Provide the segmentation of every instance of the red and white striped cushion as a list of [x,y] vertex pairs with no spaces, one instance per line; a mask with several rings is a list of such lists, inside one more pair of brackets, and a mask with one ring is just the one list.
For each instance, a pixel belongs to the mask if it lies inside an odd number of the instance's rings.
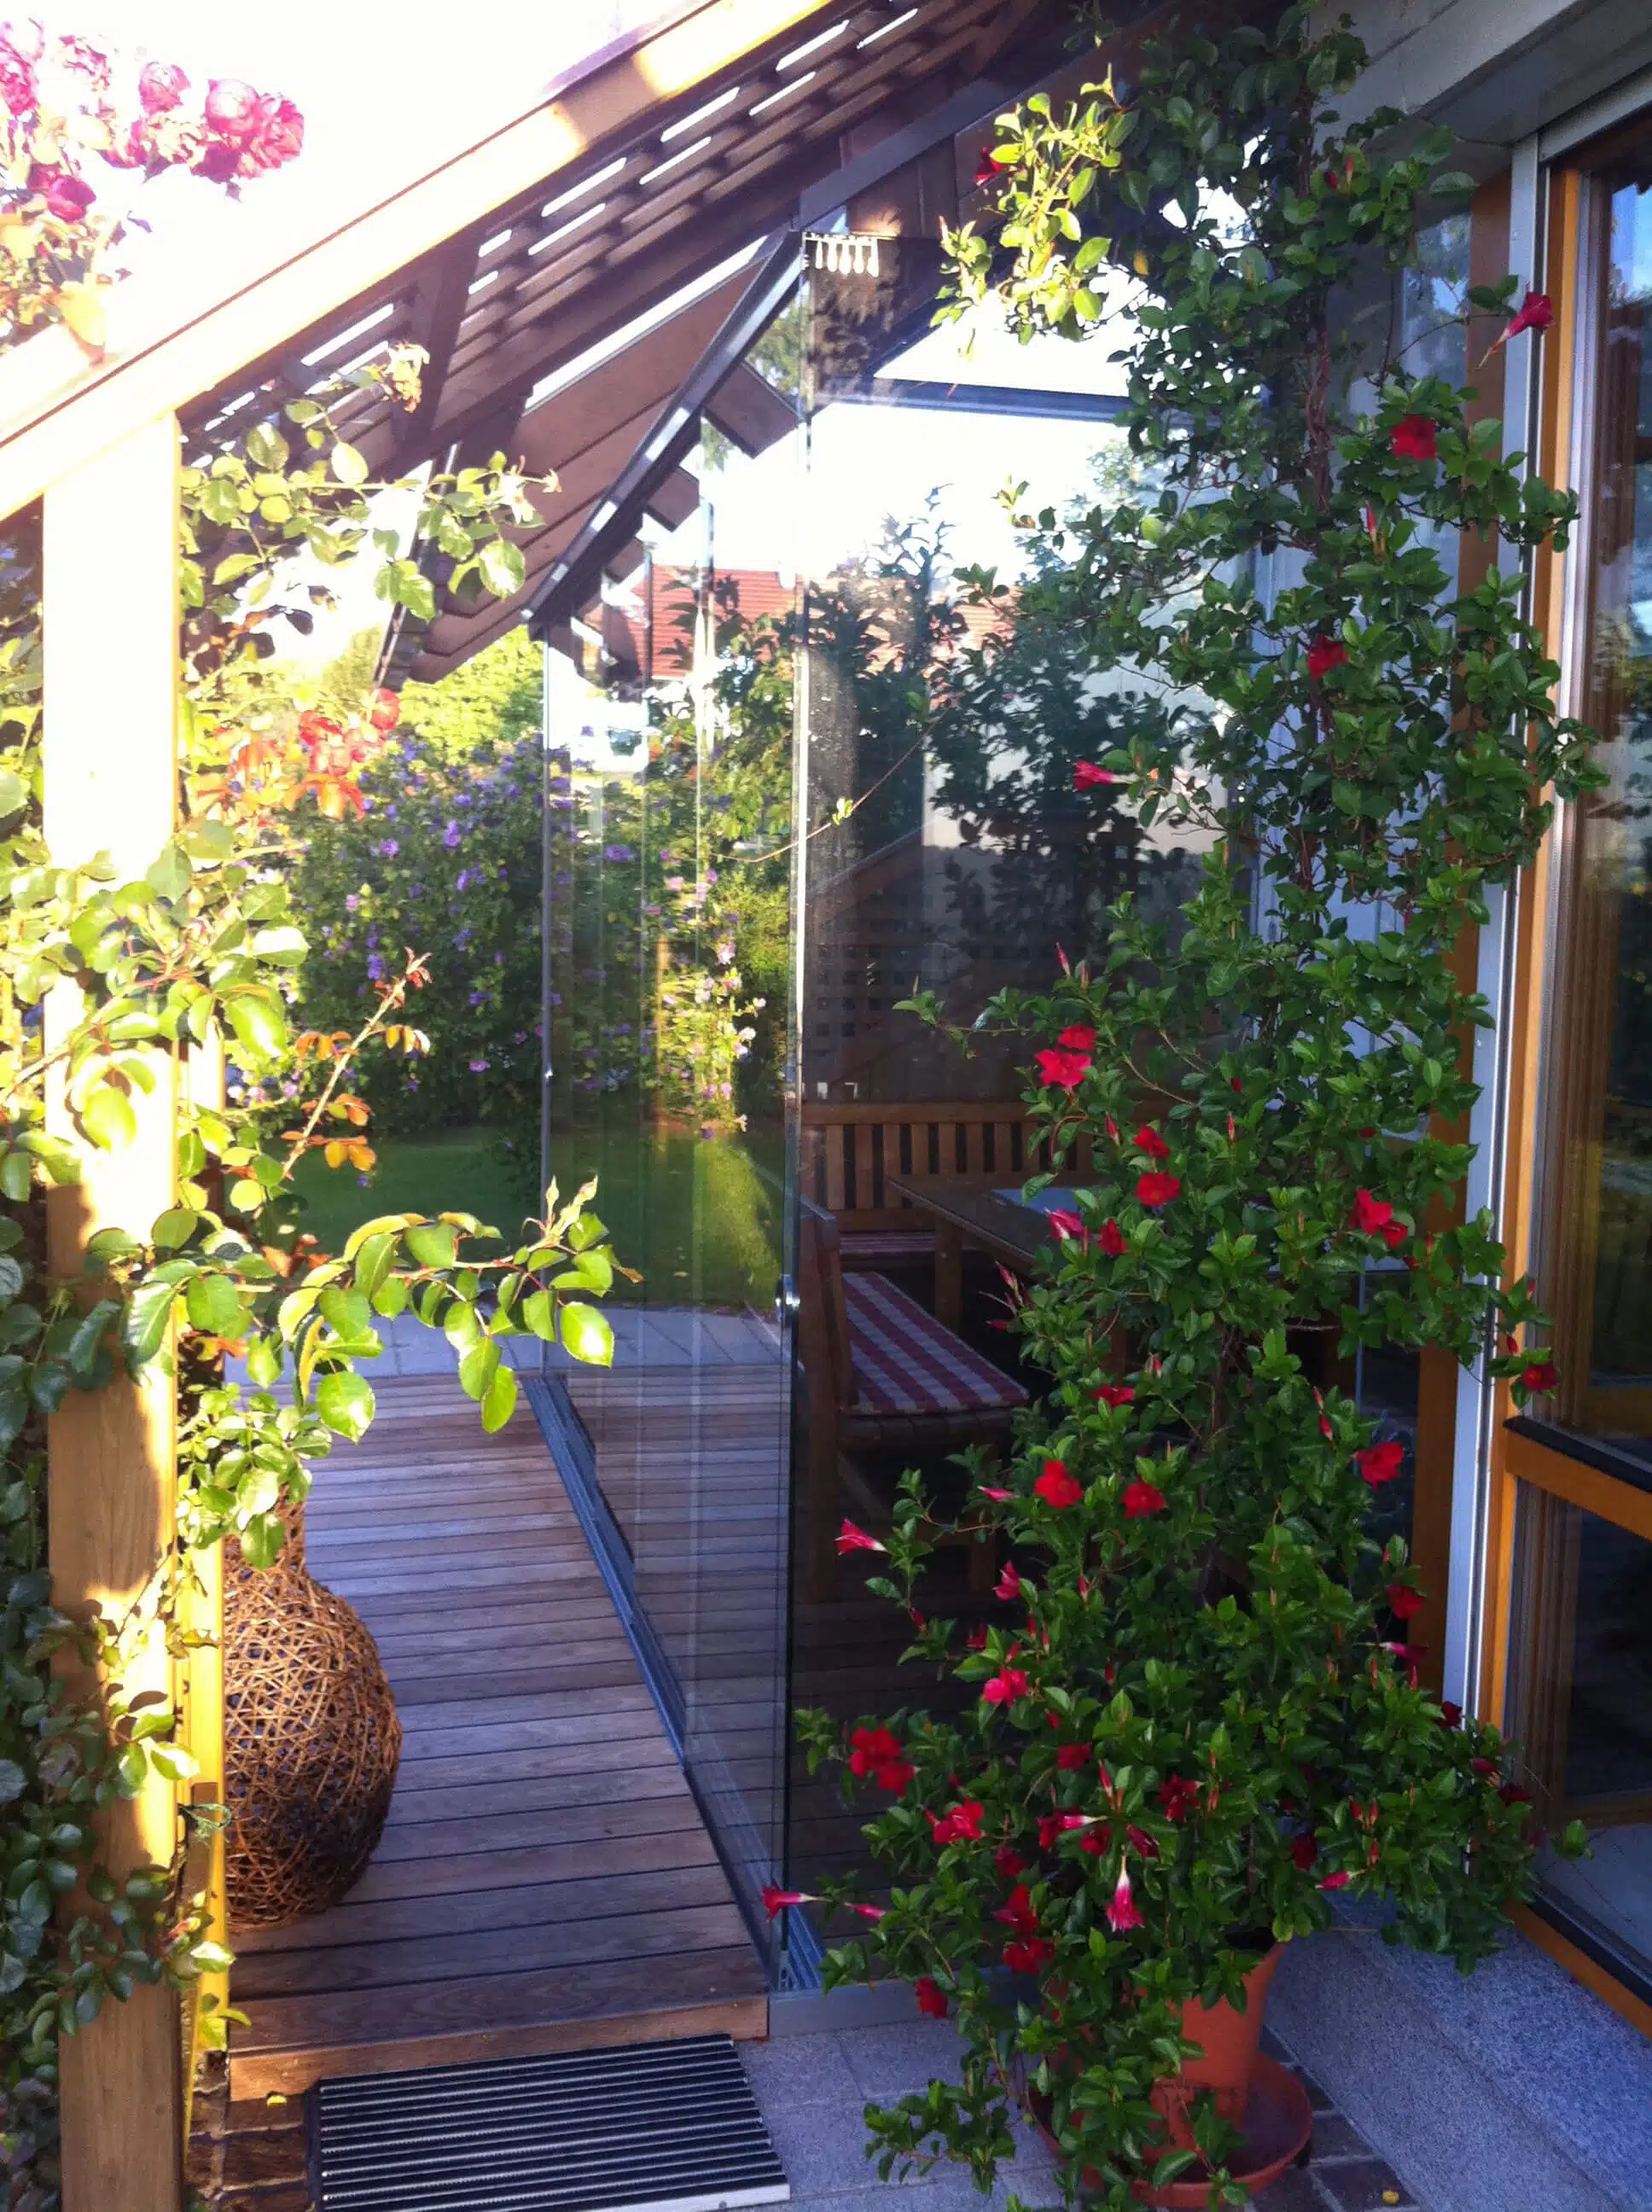
[[854,1411],[917,1416],[1005,1409],[1026,1402],[1025,1390],[925,1310],[918,1303],[884,1277],[874,1273],[849,1273],[842,1278],[858,1397]]

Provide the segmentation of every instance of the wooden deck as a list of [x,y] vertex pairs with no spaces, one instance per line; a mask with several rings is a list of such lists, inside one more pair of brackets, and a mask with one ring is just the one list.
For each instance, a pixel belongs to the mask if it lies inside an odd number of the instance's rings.
[[380,1416],[361,1447],[340,1447],[320,1470],[307,1515],[308,1564],[318,1579],[350,1600],[374,1633],[398,1701],[406,1741],[384,1841],[362,1881],[340,1906],[314,1920],[238,1936],[231,1999],[251,2022],[232,2034],[232,2094],[238,2099],[297,2091],[327,2076],[723,2029],[740,2038],[767,2032],[765,1982],[725,1875],[531,1412],[524,1403],[506,1431],[489,1439],[451,1376],[391,1378],[378,1385]]

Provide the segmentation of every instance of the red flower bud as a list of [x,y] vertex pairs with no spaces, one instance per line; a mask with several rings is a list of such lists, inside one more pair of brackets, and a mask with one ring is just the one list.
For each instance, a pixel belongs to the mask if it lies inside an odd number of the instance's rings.
[[1552,301],[1546,294],[1529,293],[1503,332],[1504,340],[1509,339],[1527,330],[1545,331],[1552,325],[1553,311]]
[[1081,760],[1075,766],[1072,781],[1074,790],[1080,791],[1098,785],[1110,785],[1117,780],[1113,773],[1090,761]]

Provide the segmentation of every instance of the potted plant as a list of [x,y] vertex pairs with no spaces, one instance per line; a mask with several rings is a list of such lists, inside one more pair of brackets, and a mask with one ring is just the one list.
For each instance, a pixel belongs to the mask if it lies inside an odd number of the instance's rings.
[[[1092,671],[1123,671],[1192,711],[1153,716],[1075,783],[1122,786],[1141,819],[1203,827],[1211,849],[1174,939],[1121,902],[1106,957],[993,1012],[1038,1043],[1028,1093],[1061,1165],[1088,1139],[1094,1166],[1012,1324],[1050,1382],[1006,1470],[978,1468],[969,1526],[1002,1546],[1001,1620],[961,1645],[950,1622],[919,1621],[912,1648],[973,1693],[960,1719],[802,1717],[808,1748],[881,1803],[867,1832],[896,1884],[829,1963],[829,1977],[905,1976],[926,2012],[956,2017],[967,2045],[963,2079],[868,2116],[885,2165],[951,2154],[990,2178],[1017,2105],[1032,2103],[1060,2149],[1066,2188],[1155,2201],[1242,2201],[1247,2069],[1277,1948],[1331,1922],[1336,1892],[1386,1901],[1385,1937],[1453,1954],[1466,1971],[1491,1952],[1527,1881],[1534,1837],[1498,1736],[1431,1694],[1407,1627],[1421,1601],[1404,1540],[1370,1536],[1371,1503],[1400,1472],[1404,1445],[1377,1437],[1327,1364],[1359,1345],[1444,1346],[1528,1390],[1552,1381],[1529,1284],[1507,1282],[1491,1218],[1452,1218],[1470,1153],[1447,1133],[1473,1103],[1464,1042],[1485,1012],[1450,965],[1457,936],[1537,848],[1555,791],[1588,784],[1588,733],[1554,712],[1555,670],[1520,610],[1518,577],[1497,571],[1460,595],[1437,548],[1494,529],[1510,549],[1564,544],[1573,502],[1515,470],[1467,390],[1411,374],[1391,345],[1357,362],[1340,337],[1355,280],[1408,264],[1422,203],[1467,191],[1430,132],[1393,160],[1377,151],[1387,114],[1339,131],[1323,104],[1351,86],[1364,57],[1346,28],[1315,36],[1300,6],[1269,30],[1183,21],[1065,117],[1038,99],[1003,121],[986,167],[996,234],[954,234],[955,307],[995,292],[1016,328],[1090,334],[1125,273],[1139,282],[1124,420],[1150,489],[1066,524],[1046,514],[1025,613],[1083,640]],[[874,1587],[909,1607],[933,1530],[913,1476]],[[1547,317],[1509,281],[1468,295],[1497,342]],[[1241,2024],[1230,2076],[1211,2087],[1224,2007]]]

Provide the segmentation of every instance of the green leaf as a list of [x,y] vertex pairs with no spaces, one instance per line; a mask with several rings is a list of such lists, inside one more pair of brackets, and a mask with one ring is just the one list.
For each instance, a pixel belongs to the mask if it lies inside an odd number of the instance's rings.
[[375,1311],[386,1318],[393,1318],[407,1309],[411,1295],[410,1288],[404,1278],[393,1277],[382,1284],[372,1295],[372,1303]]
[[541,1289],[531,1292],[522,1303],[519,1314],[523,1323],[536,1336],[546,1341],[556,1342],[557,1334],[555,1304],[548,1291]]
[[271,994],[244,992],[227,997],[223,1003],[228,1019],[239,1042],[258,1060],[277,1057],[287,1043],[287,1025],[281,1005]]
[[511,1419],[518,1401],[517,1376],[508,1365],[501,1363],[496,1370],[483,1400],[482,1419],[484,1432],[494,1433],[504,1427]]
[[134,1109],[125,1092],[106,1085],[93,1091],[80,1108],[79,1119],[89,1139],[103,1151],[123,1149],[136,1137],[137,1123]]
[[456,1255],[457,1231],[452,1224],[437,1221],[422,1223],[406,1232],[405,1240],[408,1250],[416,1263],[422,1267],[444,1267],[452,1264]]
[[261,1571],[272,1565],[284,1546],[286,1530],[279,1514],[270,1512],[253,1516],[236,1533],[240,1547],[249,1565]]
[[395,1257],[398,1239],[395,1231],[374,1236],[359,1246],[355,1254],[356,1285],[365,1299],[371,1300],[386,1277]]
[[173,900],[182,896],[192,879],[193,869],[187,856],[176,842],[168,843],[146,872],[145,881],[163,898]]
[[190,1283],[185,1292],[185,1307],[191,1327],[201,1334],[234,1340],[242,1336],[247,1325],[246,1311],[234,1286],[225,1275],[203,1272]]
[[571,1356],[585,1364],[610,1366],[613,1358],[613,1336],[610,1324],[598,1310],[577,1301],[562,1306],[560,1318],[562,1345]]
[[260,1388],[270,1388],[280,1379],[283,1364],[282,1348],[278,1338],[261,1334],[249,1343],[247,1352],[247,1368],[249,1379]]
[[489,592],[499,598],[508,598],[522,587],[525,574],[525,559],[521,550],[501,538],[487,542],[477,558],[482,580]]
[[150,1280],[138,1286],[128,1300],[123,1322],[122,1334],[130,1362],[139,1364],[156,1356],[164,1344],[177,1291],[176,1284]]
[[9,769],[0,769],[0,820],[20,811],[27,804],[28,793],[23,781]]
[[203,1217],[196,1210],[185,1207],[169,1209],[155,1219],[150,1232],[150,1240],[159,1249],[174,1249],[188,1243]]
[[331,471],[338,483],[352,488],[361,485],[367,481],[370,471],[366,459],[355,447],[342,440],[335,442],[329,457]]
[[10,1759],[0,1759],[0,1804],[9,1803],[22,1796],[27,1786],[27,1777],[21,1766]]
[[478,1401],[485,1398],[501,1368],[501,1355],[498,1342],[489,1336],[482,1336],[464,1352],[459,1363],[459,1376],[461,1387],[468,1396]]
[[247,458],[259,469],[275,471],[283,470],[289,458],[290,449],[286,441],[270,423],[259,422],[253,425],[246,435],[246,448]]
[[315,1410],[327,1426],[353,1441],[359,1442],[373,1419],[375,1410],[375,1397],[366,1380],[350,1370],[330,1373],[319,1382],[315,1393]]

